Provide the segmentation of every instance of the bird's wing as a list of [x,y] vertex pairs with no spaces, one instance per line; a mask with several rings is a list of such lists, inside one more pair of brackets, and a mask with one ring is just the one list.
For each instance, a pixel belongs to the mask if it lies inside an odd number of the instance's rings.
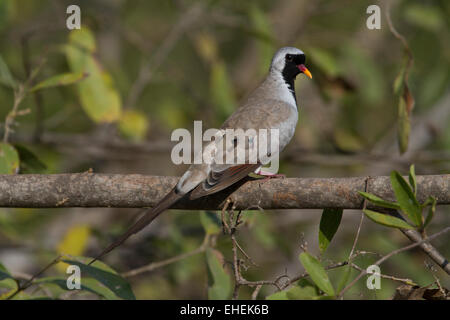
[[221,171],[211,171],[207,178],[204,182],[200,184],[190,193],[189,198],[192,200],[215,193],[227,188],[235,183],[240,180],[246,177],[249,173],[253,172],[261,166],[260,164],[244,164],[230,167],[228,169]]
[[[234,131],[230,132],[225,132],[223,136],[215,141],[214,154],[213,158],[209,167],[209,172],[205,179],[190,193],[189,199],[195,199],[218,192],[230,186],[240,180],[244,178],[250,173],[255,171],[261,164],[257,153],[252,155],[252,149],[257,138],[256,132]],[[241,134],[240,138],[236,137]]]

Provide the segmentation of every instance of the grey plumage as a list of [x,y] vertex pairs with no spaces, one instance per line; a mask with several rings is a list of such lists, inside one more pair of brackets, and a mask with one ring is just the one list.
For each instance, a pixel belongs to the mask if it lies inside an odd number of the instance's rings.
[[[221,128],[221,139],[226,138],[223,134],[226,129],[240,129],[244,130],[253,129],[257,131],[261,129],[278,129],[279,135],[278,149],[280,153],[293,137],[297,123],[298,117],[297,103],[293,89],[293,82],[296,76],[304,70],[307,75],[311,77],[310,73],[304,66],[305,57],[301,50],[291,47],[284,47],[277,51],[273,57],[268,76],[248,97],[244,103],[225,121]],[[122,243],[129,237],[149,224],[160,214],[184,196],[189,194],[190,199],[196,199],[222,190],[244,178],[250,173],[258,170],[262,165],[267,163],[269,158],[278,155],[274,154],[266,154],[262,158],[258,156],[255,163],[246,162],[240,165],[235,161],[231,164],[215,161],[209,163],[195,164],[191,165],[171,192],[134,224],[119,238],[94,259],[91,263],[100,258]],[[236,161],[237,154],[248,152],[249,145],[236,151],[237,146],[232,145],[230,149],[226,149],[221,159],[229,152]],[[218,152],[219,139],[215,141],[207,143],[203,147],[204,152]],[[249,135],[248,140],[250,146],[255,140],[256,136]]]

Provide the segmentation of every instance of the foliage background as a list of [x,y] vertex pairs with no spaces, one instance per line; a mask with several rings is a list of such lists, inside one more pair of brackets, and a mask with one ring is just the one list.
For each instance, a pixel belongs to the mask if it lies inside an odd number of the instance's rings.
[[[313,75],[313,80],[300,76],[296,84],[300,118],[295,137],[283,155],[280,171],[292,177],[325,177],[387,175],[394,169],[406,174],[410,164],[415,163],[417,174],[444,174],[450,170],[450,94],[449,1],[392,1],[391,19],[399,32],[405,36],[415,59],[409,78],[409,88],[416,102],[411,117],[411,132],[408,151],[401,156],[398,149],[398,97],[393,89],[394,81],[406,62],[402,44],[390,33],[384,14],[388,2],[378,2],[383,11],[381,30],[367,30],[365,9],[374,1],[304,1],[298,0],[268,1],[125,1],[50,1],[0,0],[0,53],[15,78],[21,81],[46,58],[34,83],[55,75],[77,71],[66,50],[71,40],[65,22],[67,5],[77,4],[81,7],[83,30],[89,29],[93,36],[81,35],[81,41],[94,41],[96,49],[92,51],[93,66],[88,77],[74,84],[45,89],[26,96],[19,109],[29,109],[30,113],[17,117],[9,142],[25,147],[38,158],[33,161],[21,161],[21,172],[55,173],[84,171],[162,175],[181,175],[187,166],[174,166],[170,160],[170,132],[180,126],[192,130],[194,120],[202,120],[206,127],[218,127],[244,97],[263,79],[273,54],[280,46],[289,45],[301,48],[307,54],[307,65]],[[138,210],[74,209],[0,209],[0,261],[13,273],[33,274],[60,252],[88,256],[94,255],[129,225]],[[316,210],[245,212],[245,225],[240,228],[237,238],[259,267],[251,267],[245,274],[248,279],[272,279],[281,274],[295,275],[303,270],[298,260],[301,239],[307,241],[309,252],[318,253],[317,234],[321,211]],[[105,261],[116,270],[125,271],[195,249],[201,244],[204,232],[198,212],[169,211],[142,232],[106,257]],[[175,264],[129,279],[136,297],[140,299],[208,298],[207,254],[198,254]],[[450,286],[449,278],[440,270],[434,271],[424,265],[426,258],[418,249],[397,255],[381,267],[382,273],[413,279],[417,284],[426,285],[434,281],[433,274],[440,278],[444,286]],[[377,225],[365,219],[358,249],[385,253],[409,243],[398,231]],[[358,224],[360,212],[346,210],[334,241],[321,261],[344,261],[349,254]],[[362,280],[347,294],[347,298],[382,299],[391,297],[398,284],[382,278],[382,290],[369,291]],[[4,120],[14,104],[13,90],[0,85],[0,119]],[[449,224],[449,207],[438,207],[429,233]],[[226,259],[231,260],[230,239],[219,235],[216,246]],[[447,258],[450,254],[449,237],[435,240],[436,246]],[[94,91],[84,99],[81,86],[87,81],[93,81]],[[377,258],[369,255],[357,259],[363,267]],[[93,99],[105,107],[103,114],[86,100]],[[48,274],[64,274],[65,268],[59,265]],[[263,287],[260,298],[271,294],[274,288]],[[339,270],[329,272],[333,282],[343,273]],[[241,297],[250,297],[251,291],[244,288]],[[425,125],[426,131],[415,130]]]

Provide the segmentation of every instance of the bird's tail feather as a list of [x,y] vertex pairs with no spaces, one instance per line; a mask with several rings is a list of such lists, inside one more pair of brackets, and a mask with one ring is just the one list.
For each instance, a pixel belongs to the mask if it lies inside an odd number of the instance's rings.
[[123,234],[115,241],[111,244],[92,260],[89,264],[91,264],[105,255],[121,244],[134,234],[138,232],[151,223],[154,219],[184,196],[184,194],[176,193],[176,187],[159,202],[152,208],[150,209],[135,223]]

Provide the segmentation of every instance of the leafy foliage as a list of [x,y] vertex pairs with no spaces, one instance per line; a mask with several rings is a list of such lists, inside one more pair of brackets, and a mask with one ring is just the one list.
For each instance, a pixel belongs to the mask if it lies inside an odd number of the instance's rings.
[[[89,226],[85,225],[75,225],[68,230],[58,245],[57,251],[62,254],[68,254],[74,256],[78,256],[82,255],[86,247],[90,234],[90,230]],[[62,263],[57,265],[58,270],[61,272],[65,272],[67,265]]]
[[18,285],[16,281],[11,275],[7,269],[0,263],[0,300],[8,298],[14,292],[18,289]]
[[19,168],[19,155],[15,148],[11,145],[7,143],[0,143],[0,174],[12,174],[17,172]]
[[[419,203],[416,197],[417,185],[417,178],[416,180],[414,165],[411,165],[408,178],[410,184],[396,171],[392,172],[390,177],[391,183],[397,202],[392,202],[386,201],[372,194],[364,192],[359,192],[361,196],[362,196],[371,202],[381,207],[393,209],[400,211],[408,218],[410,222],[407,222],[403,219],[366,209],[364,211],[367,216],[373,221],[386,226],[408,229],[417,229],[421,232],[430,222],[434,213],[436,205],[436,201],[432,196],[423,204]],[[425,220],[423,216],[423,209],[429,206],[429,212]]]
[[122,113],[118,123],[121,134],[125,137],[131,140],[136,142],[143,141],[149,128],[149,122],[145,114],[136,110],[127,110]]
[[89,280],[86,285],[96,292],[101,292],[101,295],[105,295],[104,287],[110,290],[115,295],[108,294],[108,298],[114,297],[122,299],[134,300],[135,298],[134,294],[131,289],[130,284],[125,280],[110,267],[99,261],[94,262],[92,265],[88,265],[88,264],[92,258],[80,257],[73,257],[68,256],[61,260],[67,264],[79,266],[81,270],[81,272],[87,274],[96,280]]
[[200,220],[203,227],[207,235],[212,235],[219,234],[221,231],[221,223],[216,213],[209,211],[202,211],[200,214]]
[[72,31],[69,37],[69,44],[65,47],[67,59],[71,69],[75,74],[80,75],[88,74],[87,78],[77,84],[80,100],[84,109],[91,119],[97,122],[113,122],[119,119],[121,112],[121,101],[118,93],[113,86],[111,77],[106,71],[102,70],[100,63],[94,56],[96,49],[95,39],[93,34],[86,26],[81,29]]
[[317,286],[324,292],[330,296],[335,296],[335,291],[331,283],[325,270],[322,266],[317,258],[306,252],[300,254],[299,258],[305,269],[309,274],[311,278]]
[[12,75],[7,65],[3,59],[1,55],[0,56],[0,84],[13,88],[15,88],[17,86],[17,82],[16,81]]
[[206,252],[206,258],[208,266],[210,277],[210,282],[212,283],[208,289],[208,295],[209,299],[216,300],[221,300],[230,298],[231,292],[231,280],[229,274],[225,271],[224,266],[224,260],[222,255],[219,251],[209,248]]
[[306,279],[301,279],[295,283],[292,287],[286,290],[280,291],[266,297],[267,300],[302,300],[319,299],[319,289],[312,283]]
[[367,217],[373,221],[386,226],[390,227],[394,227],[406,229],[413,229],[413,227],[409,224],[403,220],[389,215],[376,212],[371,210],[365,209],[363,210]]
[[82,72],[77,72],[79,73],[67,73],[54,76],[43,81],[37,84],[29,90],[31,91],[31,92],[43,89],[60,86],[68,85],[73,84],[83,79],[88,75]]
[[44,173],[47,167],[33,152],[23,145],[19,144],[14,144],[14,147],[18,153],[20,161],[20,173]]
[[[131,5],[125,1],[112,4],[87,1],[82,6],[82,30],[70,32],[46,21],[56,13],[50,4],[30,1],[2,0],[0,4],[0,133],[4,133],[4,119],[11,114],[10,136],[0,147],[0,174],[79,172],[92,168],[96,171],[180,175],[182,169],[171,164],[166,149],[171,130],[182,127],[190,130],[193,120],[204,120],[203,129],[219,126],[266,74],[273,54],[283,44],[300,47],[306,53],[306,64],[315,77],[310,81],[296,80],[299,124],[286,158],[281,159],[281,171],[289,176],[348,176],[384,173],[381,168],[404,170],[395,145],[396,139],[402,153],[413,147],[412,157],[419,172],[449,172],[446,152],[450,149],[450,130],[448,115],[445,111],[449,85],[448,32],[449,0],[427,2],[400,0],[392,6],[392,23],[409,44],[414,63],[411,68],[401,42],[389,30],[384,16],[381,30],[368,30],[364,23],[366,4],[357,0],[338,7],[331,0],[311,3],[306,11],[297,0],[248,2],[217,0],[204,5],[202,14],[190,23],[191,9],[197,2],[175,5],[169,2],[144,1]],[[107,257],[118,270],[127,270],[195,250],[206,233],[210,259],[203,252],[167,266],[163,273],[151,272],[128,279],[137,297],[155,299],[230,297],[232,278],[229,273],[230,240],[224,236],[218,214],[212,212],[168,214],[159,226]],[[19,280],[12,277],[17,268],[32,273],[59,251],[80,255],[92,252],[122,230],[130,219],[114,208],[115,220],[95,209],[92,213],[72,216],[69,209],[0,209],[0,237],[5,266],[17,255],[9,271],[0,267],[0,296],[5,299],[16,291]],[[341,215],[327,209],[323,213],[317,236],[317,220],[304,215],[243,212],[244,222],[237,232],[242,246],[259,265],[244,270],[247,279],[267,279],[286,267],[279,262],[296,255],[298,234],[303,231],[307,239],[319,239],[319,262],[346,259],[354,238],[354,228],[339,228]],[[449,222],[445,206],[437,212],[435,198],[417,201],[417,190],[421,185],[412,166],[408,179],[395,175],[396,199],[384,199],[370,193],[360,193],[372,206],[364,214],[379,224],[428,232]],[[113,299],[132,298],[131,294],[116,293],[84,270],[81,291],[69,292],[65,284],[65,264],[61,262],[53,267],[28,290],[16,294],[13,299],[64,299],[68,297]],[[436,281],[411,252],[393,260],[383,271],[391,275],[407,274],[421,284]],[[267,298],[318,299],[330,296],[308,277]],[[397,238],[374,233],[375,223],[365,225],[357,246],[375,252],[384,252],[398,248]],[[352,298],[390,299],[395,291],[394,282],[386,281],[374,295],[361,280]],[[326,271],[336,295],[347,284],[352,269],[347,266],[337,280],[333,271]],[[424,136],[414,128],[424,123],[434,134]],[[361,265],[373,263],[373,256],[358,257]],[[135,88],[142,87],[133,104],[127,105]],[[267,286],[263,286],[258,298],[271,294]],[[242,289],[240,298],[251,298],[251,291]],[[378,207],[396,211],[395,216],[385,214]],[[21,102],[17,112],[10,113],[15,102]],[[441,276],[441,284],[448,286],[448,279]],[[22,30],[36,30],[25,36]],[[206,270],[210,286],[206,291]],[[89,232],[79,226],[89,224]],[[444,240],[444,255],[449,256]],[[316,263],[309,268],[320,270]]]
[[321,253],[325,252],[329,245],[338,228],[341,221],[343,209],[324,209],[320,222],[319,229],[319,246]]

